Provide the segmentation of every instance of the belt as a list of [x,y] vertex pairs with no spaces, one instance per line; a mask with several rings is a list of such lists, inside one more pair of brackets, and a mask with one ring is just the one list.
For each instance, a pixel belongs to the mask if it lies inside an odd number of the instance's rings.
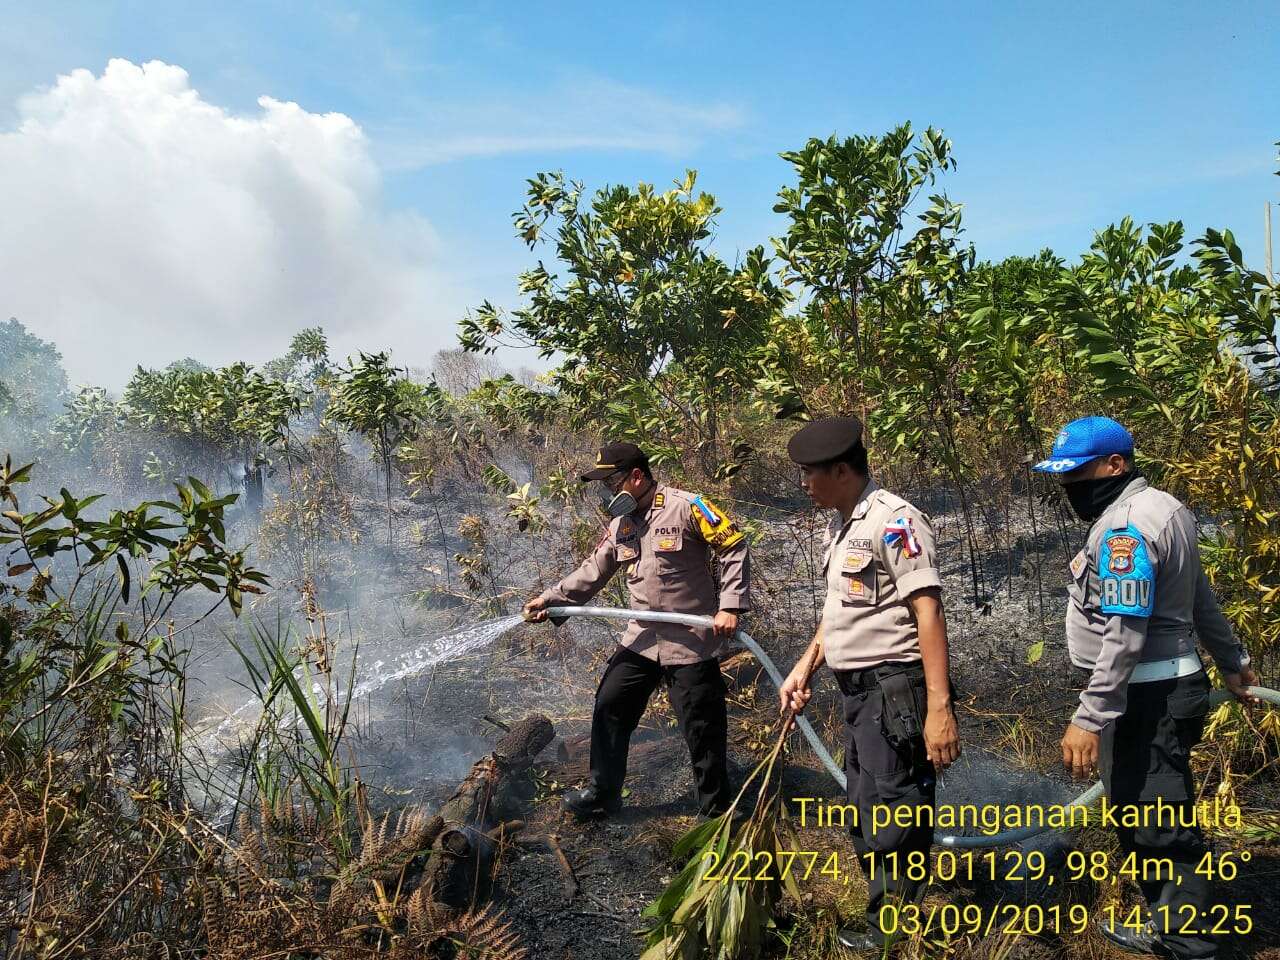
[[1135,666],[1128,683],[1142,683],[1177,678],[1194,674],[1201,671],[1203,667],[1199,657],[1194,651],[1177,657],[1141,662]]
[[891,661],[864,668],[833,670],[833,673],[842,692],[851,696],[863,690],[868,690],[877,686],[883,677],[915,668],[923,671],[923,660],[913,660],[911,661]]

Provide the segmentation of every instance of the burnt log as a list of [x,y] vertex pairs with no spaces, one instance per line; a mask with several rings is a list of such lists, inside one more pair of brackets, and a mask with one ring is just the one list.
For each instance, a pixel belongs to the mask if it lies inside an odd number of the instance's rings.
[[444,826],[433,842],[431,857],[423,873],[422,886],[430,900],[452,910],[468,909],[483,903],[491,893],[497,846],[496,835],[503,824],[519,817],[536,792],[532,768],[535,757],[554,739],[554,729],[549,719],[536,713],[515,724],[498,742],[493,753],[479,760],[438,812]]

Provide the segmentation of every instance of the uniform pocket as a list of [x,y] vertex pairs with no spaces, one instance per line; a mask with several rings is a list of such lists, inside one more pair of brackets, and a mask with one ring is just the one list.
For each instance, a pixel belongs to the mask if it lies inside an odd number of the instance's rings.
[[635,539],[618,541],[615,546],[615,560],[621,565],[633,563],[638,559],[640,550],[639,541]]
[[841,602],[847,606],[875,605],[877,599],[877,570],[873,554],[868,550],[848,550],[841,559]]
[[1178,679],[1176,685],[1169,695],[1168,702],[1169,713],[1175,720],[1202,719],[1207,715],[1209,708],[1210,685],[1206,674],[1202,671]]
[[1168,699],[1168,711],[1173,723],[1175,735],[1179,746],[1189,765],[1190,751],[1201,741],[1209,710],[1210,685],[1206,673],[1202,672],[1178,679],[1177,684]]
[[660,576],[667,576],[679,573],[683,568],[681,557],[683,545],[683,531],[680,527],[655,528],[648,540],[652,553],[655,572]]
[[878,681],[882,699],[881,728],[887,740],[899,748],[906,747],[923,734],[923,724],[925,713],[923,678],[918,670],[906,669],[883,676]]

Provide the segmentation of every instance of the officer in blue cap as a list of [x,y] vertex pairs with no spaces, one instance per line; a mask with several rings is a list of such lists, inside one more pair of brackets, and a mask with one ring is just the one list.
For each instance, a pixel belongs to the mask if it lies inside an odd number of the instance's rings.
[[[1088,674],[1087,686],[1062,741],[1063,762],[1077,778],[1100,773],[1112,805],[1139,811],[1138,827],[1117,827],[1122,849],[1148,868],[1136,870],[1150,913],[1142,923],[1098,924],[1103,934],[1129,951],[1185,958],[1216,958],[1208,879],[1194,871],[1206,849],[1203,833],[1193,820],[1195,794],[1189,752],[1202,736],[1210,685],[1197,652],[1196,637],[1217,663],[1227,687],[1243,702],[1258,702],[1246,689],[1257,682],[1245,649],[1237,642],[1213,594],[1199,559],[1197,522],[1191,511],[1174,497],[1151,486],[1134,466],[1134,441],[1128,430],[1111,418],[1091,415],[1068,423],[1056,436],[1050,456],[1032,469],[1057,476],[1074,512],[1091,525],[1084,548],[1071,562],[1066,634],[1071,661]],[[1164,801],[1164,815],[1156,816],[1157,801]],[[1159,866],[1173,863],[1173,876]]]

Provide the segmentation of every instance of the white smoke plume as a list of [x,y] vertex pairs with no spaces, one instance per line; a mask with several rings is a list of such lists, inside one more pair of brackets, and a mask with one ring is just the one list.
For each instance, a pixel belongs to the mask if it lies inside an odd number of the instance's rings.
[[367,139],[352,118],[336,113],[318,114],[263,96],[256,115],[238,117],[202,98],[182,68],[156,61],[140,65],[115,58],[99,77],[84,68],[59,77],[53,86],[20,99],[16,126],[0,134],[0,278],[0,317],[14,316],[62,350],[71,380],[120,387],[136,365],[159,366],[189,355],[214,366],[240,359],[259,362],[283,353],[294,331],[319,324],[330,333],[334,355],[392,346],[400,364],[423,363],[435,349],[452,344],[453,326],[469,297],[449,289],[438,263],[439,240],[424,218],[388,209]]

